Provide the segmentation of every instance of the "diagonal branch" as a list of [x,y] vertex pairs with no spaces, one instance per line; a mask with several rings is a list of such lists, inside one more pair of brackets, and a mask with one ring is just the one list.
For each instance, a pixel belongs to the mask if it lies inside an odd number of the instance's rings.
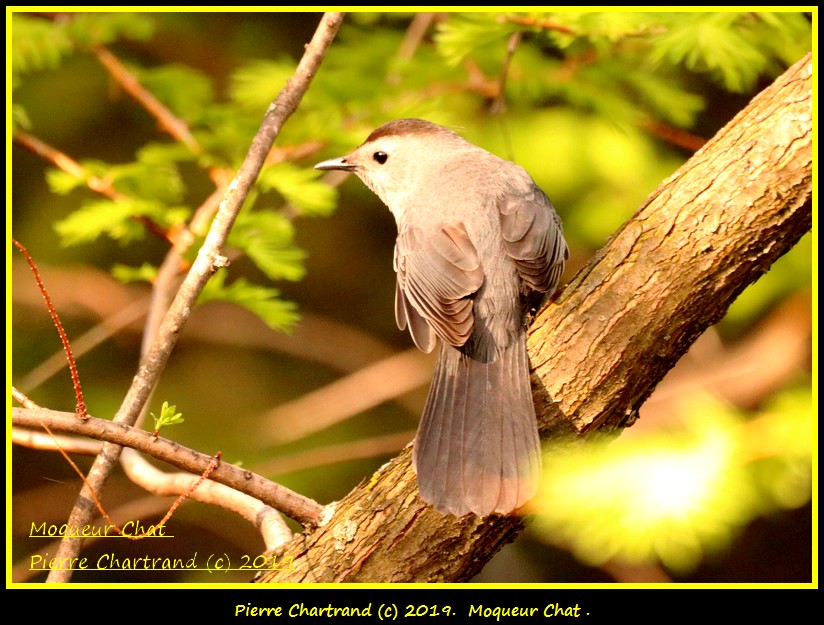
[[[269,152],[284,123],[296,109],[312,80],[343,19],[342,13],[326,13],[323,17],[293,76],[266,112],[260,128],[235,178],[229,186],[207,236],[193,265],[165,316],[152,346],[143,358],[132,385],[114,419],[116,423],[134,425],[167,362],[182,327],[188,319],[199,295],[211,275],[227,262],[221,252],[236,217],[249,191],[255,182]],[[89,471],[88,477],[68,520],[68,526],[79,527],[89,524],[95,513],[89,491],[89,487],[99,494],[119,459],[123,447],[107,443]],[[75,558],[79,552],[82,542],[80,538],[67,536],[62,542],[56,558]],[[51,571],[47,582],[65,582],[70,579],[71,571]]]
[[[558,439],[566,433],[582,438],[597,430],[618,430],[632,423],[642,403],[686,349],[709,326],[719,320],[740,292],[762,274],[812,227],[812,62],[809,54],[763,92],[659,188],[555,300],[541,311],[530,333],[529,348],[534,374],[533,392],[544,436]],[[293,570],[266,572],[258,582],[381,582],[466,581],[479,572],[497,550],[521,531],[524,522],[518,518],[444,517],[425,505],[419,498],[408,448],[340,501],[328,523],[294,540],[282,555],[293,560]]]

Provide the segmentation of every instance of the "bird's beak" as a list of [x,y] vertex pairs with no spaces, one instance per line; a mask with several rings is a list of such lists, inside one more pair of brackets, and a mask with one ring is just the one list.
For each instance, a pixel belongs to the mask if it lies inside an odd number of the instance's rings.
[[348,157],[338,157],[321,162],[315,165],[313,169],[320,170],[333,170],[354,171],[355,165],[347,161]]

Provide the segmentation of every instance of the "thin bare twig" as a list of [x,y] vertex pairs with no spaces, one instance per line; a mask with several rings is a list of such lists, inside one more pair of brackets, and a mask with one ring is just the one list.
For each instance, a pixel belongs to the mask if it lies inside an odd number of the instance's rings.
[[25,448],[47,451],[55,451],[59,448],[69,453],[91,456],[97,455],[102,447],[102,443],[78,437],[70,437],[58,435],[49,435],[41,431],[17,428],[13,427],[11,433],[11,443]]
[[[145,316],[148,305],[148,298],[140,298],[101,321],[89,330],[72,341],[72,348],[77,359],[88,353],[136,321]],[[20,386],[28,391],[39,386],[66,366],[66,361],[61,352],[56,352],[26,374],[20,381]]]
[[[433,367],[431,356],[413,348],[370,364],[355,372],[270,411],[263,417],[265,425],[258,431],[263,440],[279,444],[307,436],[374,407],[397,396],[425,385],[430,381]],[[305,415],[313,415],[308,420]]]
[[157,119],[162,129],[196,153],[200,153],[202,148],[189,130],[188,124],[176,116],[151,93],[142,86],[137,78],[105,47],[99,46],[93,48],[94,53],[100,62],[126,91]]
[[506,98],[505,94],[506,84],[512,59],[520,43],[522,36],[521,31],[515,31],[510,36],[508,40],[506,54],[500,73],[498,93],[491,104],[490,111],[494,114],[500,114],[506,111]]
[[[267,549],[276,550],[291,539],[293,535],[277,508],[270,505],[255,496],[241,492],[237,489],[214,480],[214,474],[191,493],[190,499],[203,503],[217,506],[237,514],[255,526],[259,531]],[[182,493],[190,492],[198,476],[188,473],[168,473],[156,468],[144,460],[134,449],[123,449],[122,462],[130,480],[137,485],[158,496],[176,496]],[[320,517],[322,506],[308,499],[313,510],[311,515]],[[245,475],[252,475],[256,484],[272,484],[248,471],[241,471]],[[227,466],[234,472],[240,472],[239,468],[222,463],[220,467]],[[140,460],[132,466],[134,459]]]
[[407,431],[368,438],[309,450],[286,456],[278,457],[255,466],[256,470],[260,473],[268,475],[281,475],[286,473],[349,461],[374,458],[378,456],[394,454],[412,441],[415,435],[415,431]]
[[[396,58],[401,63],[406,63],[412,58],[434,19],[437,14],[430,12],[418,12],[413,18],[399,47]],[[387,77],[387,83],[393,85],[399,84],[401,78],[401,71],[396,67]]]
[[[144,407],[166,364],[182,327],[190,316],[196,300],[211,275],[227,261],[221,251],[243,202],[256,179],[277,136],[288,117],[295,111],[308,88],[343,20],[343,13],[326,13],[323,17],[295,72],[268,110],[238,173],[230,185],[195,261],[163,321],[152,347],[143,359],[132,384],[114,420],[118,424],[133,425]],[[95,514],[89,500],[89,487],[101,493],[112,470],[119,459],[123,447],[107,443],[101,455],[97,457],[88,475],[88,484],[84,486],[68,520],[68,525],[78,527],[88,524]],[[62,541],[56,557],[65,558],[77,557],[83,539],[68,536]],[[47,582],[67,582],[71,576],[71,571],[53,571],[49,575]]]
[[[153,436],[150,432],[102,419],[91,417],[84,423],[70,413],[40,409],[16,408],[12,409],[12,425],[36,429],[45,425],[55,431],[77,434],[113,443],[140,451],[192,474],[201,474],[210,466],[214,457],[195,451],[168,439]],[[271,482],[249,471],[224,462],[210,474],[209,479],[228,486],[262,501],[304,524],[316,525],[322,506],[316,502],[276,483]]]

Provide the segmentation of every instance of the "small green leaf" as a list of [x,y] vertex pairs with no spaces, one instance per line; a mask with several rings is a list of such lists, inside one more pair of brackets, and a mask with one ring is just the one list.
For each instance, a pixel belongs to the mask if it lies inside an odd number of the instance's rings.
[[84,186],[86,182],[86,178],[80,177],[60,169],[51,168],[47,170],[45,175],[47,184],[52,192],[61,195],[65,195],[69,193],[79,186]]
[[238,218],[228,240],[229,244],[243,250],[256,265],[272,280],[285,279],[295,281],[300,280],[305,274],[304,264],[305,252],[294,245],[294,228],[291,222],[282,215],[272,211],[262,211],[256,212],[242,211]]
[[191,122],[196,122],[200,120],[205,109],[213,104],[214,97],[211,79],[204,74],[190,67],[174,64],[169,64],[150,69],[142,69],[132,68],[142,83],[153,95],[166,104],[174,114]]
[[119,281],[124,283],[145,281],[146,282],[152,282],[156,277],[158,269],[149,263],[144,263],[139,267],[131,267],[120,264],[115,264],[111,271],[113,276]]
[[479,48],[495,43],[505,47],[507,39],[511,33],[519,29],[516,25],[501,21],[495,14],[480,13],[478,14],[458,14],[450,15],[449,19],[439,24],[435,37],[437,49],[449,65],[456,66],[465,58]]
[[311,169],[300,168],[290,163],[280,163],[263,169],[258,181],[260,188],[264,190],[275,190],[304,215],[309,216],[327,216],[333,211],[336,205],[337,191],[319,180],[321,173]]
[[242,278],[235,280],[230,286],[225,284],[227,274],[225,270],[219,270],[207,283],[200,296],[199,303],[205,303],[211,301],[223,301],[233,303],[246,308],[257,315],[268,325],[274,329],[283,332],[289,332],[299,318],[296,303],[279,299],[280,293],[275,289],[252,284]]
[[164,401],[161,408],[161,412],[159,417],[154,415],[154,413],[150,413],[155,422],[155,434],[163,428],[172,425],[182,424],[184,420],[181,413],[178,413],[175,405],[171,405],[166,401]]
[[287,80],[294,74],[295,62],[289,58],[285,58],[278,61],[266,60],[252,61],[234,73],[231,80],[230,93],[232,100],[247,110],[264,110],[272,103],[272,95],[284,87]]
[[125,242],[139,238],[143,235],[143,227],[131,218],[140,213],[134,202],[127,201],[97,200],[88,202],[81,208],[55,224],[55,228],[60,236],[63,245],[67,246],[94,241],[102,235],[107,233],[111,238]]
[[55,21],[33,18],[13,13],[11,24],[11,60],[12,72],[14,76],[41,70],[56,68],[64,57],[68,55],[73,49],[73,45],[63,25]]

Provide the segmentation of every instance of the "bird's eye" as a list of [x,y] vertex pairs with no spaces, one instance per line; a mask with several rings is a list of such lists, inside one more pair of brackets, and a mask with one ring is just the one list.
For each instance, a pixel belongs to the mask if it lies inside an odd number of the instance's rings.
[[388,154],[384,152],[380,151],[373,153],[373,159],[378,163],[382,165],[383,164],[388,160]]

